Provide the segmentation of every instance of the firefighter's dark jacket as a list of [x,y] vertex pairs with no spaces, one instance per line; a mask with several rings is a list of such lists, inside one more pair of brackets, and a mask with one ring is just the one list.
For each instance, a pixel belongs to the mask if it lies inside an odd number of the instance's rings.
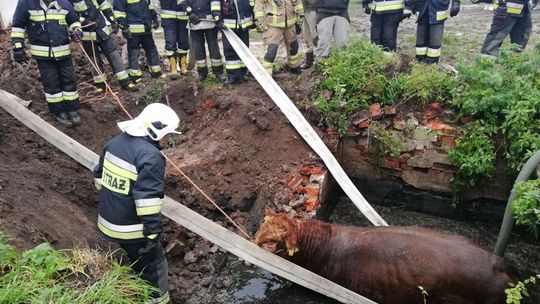
[[71,54],[69,46],[70,40],[69,31],[81,26],[77,15],[71,3],[66,0],[61,0],[53,1],[47,7],[41,0],[19,0],[13,17],[11,38],[14,48],[24,48],[25,33],[28,37],[32,56],[38,59],[49,60],[58,60],[66,58]]
[[317,9],[318,12],[326,13],[339,14],[347,10],[349,2],[348,0],[320,0],[319,5]]
[[412,2],[416,9],[419,13],[419,18],[424,14],[428,14],[430,24],[437,24],[444,23],[448,19],[449,15],[449,8],[451,4],[451,0],[413,0]]
[[239,29],[249,29],[253,27],[254,12],[255,0],[221,0],[221,10],[224,23],[227,27],[234,30]]
[[100,201],[98,223],[98,228],[101,235],[111,241],[128,243],[144,241],[148,238],[155,238],[162,232],[161,211],[161,200],[164,195],[164,182],[165,160],[156,143],[149,139],[142,137],[135,137],[122,133],[109,141],[105,146],[98,164],[94,169],[95,184],[99,191]]
[[114,18],[112,8],[107,0],[70,0],[74,7],[78,15],[86,20],[86,23],[94,23],[94,31],[90,31],[86,28],[83,28],[84,33],[83,40],[96,40],[96,32],[102,40],[107,39],[111,33],[111,31],[107,23],[106,18],[110,23],[114,22]]
[[149,0],[115,0],[113,8],[114,10],[114,16],[122,28],[128,28],[131,33],[136,35],[147,34],[151,33],[151,29],[154,22],[157,22],[157,14],[153,3]]
[[162,21],[167,20],[182,20],[187,21],[188,17],[186,12],[187,4],[186,0],[160,0],[160,14]]
[[187,9],[189,13],[196,14],[200,18],[209,20],[217,18],[221,18],[221,0],[186,0],[187,4]]

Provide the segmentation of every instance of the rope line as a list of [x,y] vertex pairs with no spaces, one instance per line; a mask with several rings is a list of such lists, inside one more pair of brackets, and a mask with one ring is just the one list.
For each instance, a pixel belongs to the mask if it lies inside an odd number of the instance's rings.
[[[190,178],[181,170],[179,166],[174,163],[168,156],[161,152],[164,157],[194,188],[198,191],[221,213],[225,216],[227,220],[243,234],[246,238],[250,240],[251,238],[247,232],[243,229],[221,208],[215,202],[210,196],[206,194],[202,188],[201,188]],[[117,94],[112,89],[109,85],[105,76],[101,70],[97,65],[97,61],[94,63],[84,48],[81,43],[77,43],[84,54],[92,66],[103,79],[107,90],[110,92],[120,108],[131,120],[133,117],[127,110],[124,106]],[[95,54],[94,41],[91,41],[94,54],[95,59]]]

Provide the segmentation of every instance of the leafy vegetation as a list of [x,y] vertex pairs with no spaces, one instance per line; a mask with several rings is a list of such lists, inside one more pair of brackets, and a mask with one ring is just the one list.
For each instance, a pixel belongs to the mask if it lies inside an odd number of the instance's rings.
[[515,46],[511,45],[502,49],[500,58],[496,61],[492,59],[479,57],[473,64],[460,66],[459,84],[453,93],[454,97],[451,103],[459,109],[461,116],[472,116],[479,119],[468,124],[464,135],[450,155],[451,159],[460,166],[455,182],[456,189],[460,191],[464,187],[477,185],[482,181],[488,180],[494,169],[495,152],[501,151],[508,164],[511,173],[517,172],[534,152],[540,149],[540,75],[540,45],[532,52],[519,53]]
[[395,136],[389,131],[385,129],[383,125],[377,122],[372,122],[369,127],[368,131],[370,140],[370,147],[375,150],[374,153],[376,157],[388,156],[393,157],[399,157],[402,151],[403,147],[403,143]]
[[540,236],[540,178],[518,183],[515,188],[516,196],[512,203],[512,211],[516,224],[526,226],[536,237]]
[[49,244],[45,243],[38,246],[21,254],[17,253],[14,247],[8,244],[5,236],[0,233],[0,303],[57,303],[61,304],[84,303],[118,303],[122,304],[141,303],[148,301],[153,290],[155,289],[132,273],[130,268],[116,263],[94,250],[84,249],[78,249],[62,252],[54,250]]
[[540,280],[540,274],[529,277],[527,280],[521,281],[516,284],[510,283],[511,287],[506,289],[505,292],[507,296],[506,303],[511,304],[521,304],[521,300],[525,297],[529,297],[528,289],[527,285],[533,285],[537,283],[537,280]]
[[446,101],[450,99],[452,90],[456,85],[456,80],[446,71],[442,70],[437,66],[416,63],[412,65],[411,73],[402,75],[402,96],[404,101],[414,101],[423,104]]

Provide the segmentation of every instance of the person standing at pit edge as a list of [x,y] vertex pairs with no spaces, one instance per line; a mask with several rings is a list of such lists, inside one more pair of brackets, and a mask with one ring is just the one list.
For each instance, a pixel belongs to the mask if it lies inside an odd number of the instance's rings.
[[314,62],[314,58],[315,40],[317,36],[316,22],[317,18],[317,9],[319,4],[319,0],[302,0],[303,4],[304,14],[304,18],[302,26],[302,33],[304,41],[306,48],[305,59],[301,67],[303,69],[307,69],[311,67]]
[[397,45],[397,33],[400,22],[411,16],[412,12],[409,0],[396,0],[392,1],[380,0],[363,0],[362,3],[363,9],[366,14],[371,14],[371,42],[376,45],[381,46],[386,51],[392,52],[396,51]]
[[315,55],[318,59],[328,57],[333,43],[338,47],[343,48],[348,45],[348,33],[350,25],[350,19],[348,13],[348,8],[349,0],[320,0],[319,6],[317,10],[317,30],[318,38],[317,47],[315,51]]
[[[96,66],[104,73],[102,58],[101,60],[101,53],[103,53],[112,67],[114,74],[122,89],[127,90],[134,90],[135,88],[131,81],[118,52],[112,38],[111,33],[117,33],[118,29],[118,25],[114,18],[111,6],[107,0],[69,0],[74,6],[75,10],[81,18],[83,27],[83,47],[95,66]],[[98,92],[102,93],[106,92],[106,88],[105,84],[106,78],[105,74],[102,75],[92,66],[92,73],[95,85]]]
[[189,19],[189,26],[192,44],[192,50],[195,56],[199,81],[204,81],[208,75],[208,67],[207,63],[205,42],[207,42],[211,60],[212,72],[219,81],[224,81],[223,72],[223,65],[222,56],[219,48],[218,39],[218,33],[223,24],[221,13],[221,4],[220,0],[188,0],[188,6],[187,10]]
[[429,64],[434,64],[438,63],[441,54],[441,50],[444,27],[444,23],[448,17],[449,13],[451,17],[457,16],[460,10],[460,0],[418,0],[413,6],[413,14],[419,13],[418,19],[416,43],[416,57],[417,61]]
[[122,31],[122,34],[127,41],[129,69],[129,75],[135,83],[139,82],[143,76],[139,66],[139,54],[141,46],[144,49],[152,78],[160,78],[164,76],[161,70],[159,54],[152,35],[152,29],[157,29],[159,26],[159,20],[154,5],[151,0],[115,0],[113,5],[114,11],[114,15]]
[[13,49],[12,48],[13,61],[20,63],[27,61],[24,44],[25,40],[26,33],[29,41],[31,55],[36,61],[40,73],[46,100],[50,111],[62,125],[70,127],[80,125],[81,121],[78,111],[80,107],[79,96],[77,89],[75,68],[72,60],[70,46],[70,38],[80,44],[83,36],[79,19],[71,3],[66,0],[19,0],[13,17],[11,37]]
[[[221,0],[221,9],[224,25],[233,31],[243,42],[249,48],[249,30],[254,27],[253,8],[254,10],[255,0]],[[225,66],[227,77],[224,83],[229,85],[241,83],[246,79],[247,69],[245,65],[236,52],[225,35],[222,35],[223,41],[223,47],[225,59]]]
[[494,3],[494,15],[490,30],[487,35],[481,50],[481,54],[497,57],[499,54],[499,49],[502,43],[507,36],[510,35],[510,42],[519,45],[523,49],[525,48],[530,36],[532,28],[531,9],[530,2],[526,0],[507,0],[509,1],[496,0]]
[[179,118],[173,110],[164,104],[155,103],[148,105],[135,119],[117,123],[122,133],[106,143],[98,163],[93,172],[96,187],[99,191],[100,202],[97,227],[100,235],[107,240],[118,243],[128,256],[135,272],[159,290],[153,296],[151,303],[172,303],[169,296],[168,267],[163,247],[160,242],[160,235],[163,231],[161,212],[161,201],[164,196],[165,159],[160,150],[159,141],[166,135],[176,133],[179,123]]
[[180,66],[180,71],[182,75],[187,75],[187,56],[189,49],[189,34],[187,28],[188,17],[186,11],[187,4],[185,0],[160,0],[160,8],[161,24],[163,28],[165,37],[165,56],[167,56],[169,60],[169,75],[175,77],[178,75],[177,66],[178,62]]
[[257,31],[264,32],[264,42],[266,50],[262,63],[263,66],[272,77],[273,71],[273,66],[281,40],[284,39],[287,50],[287,65],[290,72],[295,73],[301,73],[300,65],[302,56],[299,52],[299,43],[297,37],[298,32],[303,22],[304,15],[303,6],[301,0],[256,0],[255,7],[255,19]]

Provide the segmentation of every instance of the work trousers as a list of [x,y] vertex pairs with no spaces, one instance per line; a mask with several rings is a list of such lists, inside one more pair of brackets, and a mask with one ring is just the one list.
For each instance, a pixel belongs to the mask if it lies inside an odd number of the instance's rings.
[[64,112],[69,112],[78,111],[80,107],[79,96],[77,91],[76,76],[75,70],[71,56],[64,59],[58,60],[53,59],[49,60],[36,59],[37,65],[41,75],[41,79],[47,102],[49,111],[55,115],[58,115]]
[[294,25],[289,27],[283,28],[271,26],[265,31],[263,39],[266,47],[266,52],[262,64],[269,74],[272,75],[273,71],[273,64],[275,60],[281,40],[284,39],[287,50],[287,67],[295,69],[299,68],[302,57],[299,51],[299,45],[295,27]]
[[140,274],[140,277],[159,290],[159,291],[152,295],[154,300],[150,303],[171,303],[168,290],[168,266],[164,250],[160,243],[157,248],[145,254],[140,255],[139,250],[145,247],[146,242],[137,242],[135,243],[119,243],[120,247],[125,251],[132,264],[131,266],[135,273]]
[[132,37],[128,39],[128,53],[129,71],[129,75],[136,80],[140,79],[142,76],[142,72],[139,66],[139,53],[141,46],[144,50],[146,55],[147,61],[152,77],[158,77],[162,75],[161,70],[159,54],[154,41],[153,37],[151,33],[132,35]]
[[429,15],[427,10],[419,17],[417,26],[416,49],[416,59],[420,62],[431,64],[435,64],[438,63],[440,57],[444,28],[444,23],[430,24],[429,21]]
[[189,50],[189,37],[187,27],[187,20],[169,19],[162,19],[162,26],[164,30],[165,42],[165,56],[170,57],[185,56]]
[[391,13],[380,14],[376,13],[372,13],[371,18],[371,42],[376,45],[380,46],[386,51],[395,51],[397,47],[397,32],[402,15],[402,12],[395,12]]
[[83,47],[93,62],[101,71],[104,75],[100,75],[96,69],[92,67],[92,73],[95,84],[103,84],[105,80],[105,72],[103,66],[103,62],[101,58],[101,54],[105,55],[109,63],[112,67],[115,77],[121,86],[123,87],[127,86],[130,82],[129,76],[125,69],[123,62],[114,44],[112,37],[110,35],[105,39],[97,38],[97,40],[89,41],[83,41]]
[[[238,81],[243,79],[247,72],[247,68],[233,48],[226,36],[227,35],[222,35],[223,43],[223,47],[225,59],[225,67],[227,74],[228,79],[231,81]],[[235,29],[234,32],[243,42],[249,48],[249,29]]]
[[314,42],[317,36],[317,32],[316,25],[317,14],[315,9],[306,9],[305,12],[302,30],[302,34],[306,47],[306,53],[314,53]]
[[211,60],[212,72],[220,78],[223,73],[223,68],[222,55],[221,55],[218,43],[218,28],[211,28],[213,29],[191,30],[192,47],[197,63],[197,70],[200,78],[205,78],[208,74],[208,69],[206,57],[206,52],[205,41],[208,45]]
[[321,19],[317,25],[317,29],[318,39],[317,46],[315,52],[315,57],[321,58],[328,57],[330,53],[332,45],[334,45],[340,48],[346,47],[348,44],[349,35],[348,33],[350,25],[348,20],[341,16],[331,16]]
[[518,44],[523,49],[525,48],[531,34],[532,26],[531,12],[529,6],[526,4],[524,8],[523,17],[508,15],[506,11],[506,7],[500,7],[495,10],[493,19],[490,30],[487,35],[481,50],[481,53],[486,55],[497,56],[499,55],[499,49],[504,39],[509,35],[511,43]]

